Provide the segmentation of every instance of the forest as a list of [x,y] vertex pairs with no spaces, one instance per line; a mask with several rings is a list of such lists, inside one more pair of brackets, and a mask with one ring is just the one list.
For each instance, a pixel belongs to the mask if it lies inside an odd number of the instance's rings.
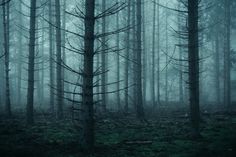
[[0,157],[152,157],[236,157],[236,151],[236,0],[231,0],[0,0]]

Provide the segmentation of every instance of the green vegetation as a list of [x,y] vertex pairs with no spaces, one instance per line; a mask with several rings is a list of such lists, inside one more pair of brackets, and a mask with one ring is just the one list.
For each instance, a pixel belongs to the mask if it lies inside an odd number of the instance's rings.
[[149,119],[147,123],[140,122],[131,116],[124,118],[110,118],[97,121],[96,126],[96,148],[93,153],[83,151],[78,144],[79,136],[79,130],[75,129],[71,121],[49,122],[38,121],[35,126],[29,127],[22,123],[23,119],[15,118],[15,120],[7,121],[5,120],[0,122],[0,149],[1,157],[36,156],[65,157],[75,157],[79,156],[92,157],[131,157],[135,156],[140,157],[221,157],[233,157],[236,152],[236,136],[235,132],[236,128],[236,117],[227,117],[223,115],[215,115],[213,116],[204,117],[201,127],[202,138],[195,140],[191,140],[191,136],[188,119],[178,116],[170,118],[160,118],[158,121],[154,119]]

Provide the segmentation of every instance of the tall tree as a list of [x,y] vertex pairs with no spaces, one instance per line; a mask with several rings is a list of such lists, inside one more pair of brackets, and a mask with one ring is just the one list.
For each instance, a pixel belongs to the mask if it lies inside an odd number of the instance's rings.
[[56,20],[56,60],[57,64],[56,68],[56,72],[57,80],[56,78],[57,83],[56,87],[57,95],[57,117],[58,119],[62,119],[63,117],[63,94],[62,71],[62,58],[61,43],[62,45],[61,36],[61,9],[60,0],[55,0],[55,4]]
[[[120,87],[120,58],[119,54],[120,55],[118,51],[117,56],[117,76],[116,81],[117,79],[117,107],[120,112],[121,108],[120,97],[120,91],[119,93]],[[118,32],[116,35],[116,46],[119,52],[120,46],[120,35]],[[119,15],[120,17],[119,11],[116,15],[116,26],[118,30],[119,28],[120,22],[119,22],[120,20]],[[115,1],[118,3],[119,3],[119,0]]]
[[193,130],[193,135],[195,136],[199,136],[199,125],[200,121],[199,100],[199,39],[198,18],[199,14],[198,13],[199,1],[192,0],[188,0],[188,52],[189,72],[189,86],[190,106],[190,114],[191,122]]
[[85,26],[84,49],[84,61],[83,70],[84,68],[83,82],[82,93],[83,91],[82,98],[82,110],[81,114],[82,114],[81,118],[82,126],[82,139],[81,141],[83,145],[86,149],[93,149],[94,145],[94,111],[93,90],[93,79],[94,77],[93,72],[94,52],[94,42],[95,36],[94,38],[95,18],[95,0],[86,0],[85,3],[85,18],[84,22]]
[[54,74],[54,61],[53,63],[54,57],[54,44],[53,40],[54,28],[52,24],[54,23],[53,20],[53,12],[52,5],[53,7],[53,3],[52,1],[54,0],[49,0],[48,6],[49,8],[49,16],[48,14],[49,18],[49,69],[50,73],[49,71],[50,78],[49,82],[50,88],[49,87],[50,93],[50,110],[53,114],[54,112],[54,91],[53,91],[55,75]]
[[136,3],[137,10],[136,8],[137,14],[136,12],[137,26],[137,30],[136,34],[137,46],[136,45],[137,49],[136,51],[137,55],[137,63],[136,67],[137,77],[137,111],[137,116],[139,119],[143,119],[144,117],[143,99],[142,90],[142,37],[141,39],[142,33],[142,5],[141,1],[143,0],[137,0],[137,5]]
[[167,11],[166,12],[165,27],[166,35],[165,33],[166,37],[166,42],[165,40],[166,44],[165,42],[166,46],[165,44],[166,54],[165,73],[165,102],[168,103],[168,85],[169,87],[168,80],[168,71],[169,65],[168,67],[169,61],[168,62],[169,47],[169,41],[168,26],[168,17],[169,15]]
[[6,82],[5,89],[5,101],[6,113],[9,118],[11,115],[11,107],[10,92],[10,88],[9,73],[10,69],[9,68],[9,54],[10,48],[9,41],[10,43],[9,37],[10,39],[9,24],[10,20],[9,18],[10,14],[9,11],[10,7],[8,2],[7,4],[5,0],[2,0],[2,3],[5,5],[2,5],[3,17],[3,22],[4,40],[4,47],[5,65],[5,84]]
[[34,97],[34,75],[35,57],[35,37],[36,19],[36,0],[31,0],[30,9],[30,27],[29,34],[30,32],[29,48],[28,65],[28,80],[27,97],[27,123],[31,125],[34,123],[34,115],[33,111]]
[[155,65],[156,54],[155,56],[156,50],[156,8],[157,6],[155,2],[154,1],[153,8],[153,26],[152,30],[153,28],[152,33],[152,66],[151,81],[151,94],[152,106],[155,106],[155,71],[156,63]]
[[[107,104],[107,96],[106,94],[107,90],[106,81],[107,77],[106,79],[107,74],[106,69],[107,68],[106,61],[107,63],[106,56],[106,38],[104,35],[101,40],[102,44],[101,48],[102,54],[102,58],[101,56],[102,62],[102,79],[101,77],[102,91],[103,95],[102,96],[102,108],[103,112],[106,112]],[[102,32],[103,34],[106,33],[106,26],[107,28],[106,24],[107,24],[106,20],[106,16],[103,16],[102,19]],[[106,10],[106,0],[102,0],[102,12],[105,12]]]
[[231,66],[230,55],[231,48],[230,42],[231,34],[230,36],[231,28],[231,5],[231,0],[226,0],[224,1],[225,15],[225,37],[224,42],[225,40],[224,51],[224,104],[225,104],[228,111],[230,111],[231,101],[231,81],[230,64]]
[[146,24],[145,17],[146,19],[145,13],[146,15],[145,4],[146,4],[145,0],[143,0],[142,3],[142,14],[143,18],[142,27],[142,32],[143,48],[142,59],[143,63],[142,70],[143,74],[142,78],[143,76],[143,104],[145,107],[146,103],[146,94],[147,78],[147,59],[146,55],[147,56],[146,35]]
[[[179,12],[177,16],[178,20],[178,28],[179,34],[178,39],[179,37],[178,41],[179,55],[179,68],[180,66],[179,71],[179,102],[181,105],[184,101],[183,96],[183,66],[182,62],[183,58],[182,60],[183,56],[183,49],[181,37],[180,31],[181,33],[181,18],[182,14],[180,13]],[[180,11],[181,7],[181,2],[179,2],[178,4],[178,8]]]
[[[160,6],[158,5],[157,8],[157,28],[158,26],[157,31],[157,36],[158,34],[157,39],[157,84],[156,82],[157,86],[157,103],[160,104]],[[159,4],[159,0],[157,0],[157,3]]]
[[[128,87],[129,83],[129,67],[130,63],[129,65],[130,60],[129,62],[130,54],[130,29],[128,29],[126,33],[126,53],[125,68],[125,87],[127,87]],[[131,22],[131,0],[128,0],[127,18],[127,23],[128,27],[130,26]],[[128,88],[126,88],[125,91],[125,111],[129,110],[128,109],[128,99],[129,101],[128,96],[129,92]]]
[[[19,31],[18,36],[19,41],[18,50],[18,67],[17,71],[18,71],[17,77],[18,75],[17,82],[17,101],[21,106],[21,99],[22,95],[21,97],[22,76],[22,62],[23,46],[23,35],[22,31]],[[18,13],[19,19],[18,23],[21,27],[23,24],[23,20],[21,12],[22,12],[22,4],[19,0],[18,4],[19,10],[19,15]]]

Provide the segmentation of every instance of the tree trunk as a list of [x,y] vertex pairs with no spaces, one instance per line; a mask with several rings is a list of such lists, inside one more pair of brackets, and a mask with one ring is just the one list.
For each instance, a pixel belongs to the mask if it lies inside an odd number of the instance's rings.
[[231,25],[230,8],[230,0],[225,0],[225,42],[224,63],[224,105],[225,105],[228,112],[230,112],[231,104],[231,82],[230,63],[231,65],[230,56],[230,37],[231,39],[230,35],[231,29],[230,30]]
[[[129,104],[128,99],[129,101],[128,97],[129,91],[127,87],[129,86],[129,67],[130,63],[129,65],[130,60],[129,62],[130,54],[130,29],[127,30],[126,43],[126,51],[127,55],[126,53],[125,68],[125,88],[126,86],[125,93],[125,110],[127,113],[128,109],[128,102]],[[128,11],[127,15],[128,17],[127,21],[127,25],[130,26],[131,22],[130,23],[131,19],[131,0],[128,0],[128,6],[127,13]]]
[[199,109],[199,53],[198,24],[198,1],[188,0],[188,50],[189,70],[189,82],[190,110],[190,115],[193,131],[193,135],[198,137],[199,133],[200,114]]
[[142,82],[143,84],[143,104],[145,107],[146,103],[146,93],[147,77],[147,69],[146,71],[147,65],[147,59],[146,55],[147,57],[146,41],[146,31],[145,16],[146,18],[145,13],[146,13],[145,8],[145,2],[146,4],[145,0],[143,0],[142,3],[142,11],[143,21],[142,25],[143,29],[142,27],[143,32],[142,30],[143,34],[142,32],[143,46],[143,52],[142,56],[143,62],[143,68],[142,66],[143,72],[142,70],[143,74],[143,80],[142,78],[143,82]]
[[63,89],[62,84],[63,86],[62,80],[63,82],[62,75],[62,62],[61,45],[61,21],[60,0],[55,0],[55,4],[56,18],[56,60],[57,64],[56,66],[56,70],[57,80],[56,78],[57,84],[56,92],[57,94],[57,118],[59,119],[63,119]]
[[[10,38],[9,33],[9,3],[6,4],[2,6],[3,12],[3,20],[4,38],[4,45],[5,63],[5,84],[6,82],[5,89],[5,94],[6,98],[5,99],[6,114],[9,118],[11,115],[11,107],[10,92],[10,88],[9,73],[10,69],[9,68],[9,36]],[[5,3],[5,0],[3,0],[2,3]]]
[[36,18],[36,0],[31,0],[30,17],[30,34],[29,49],[28,66],[28,81],[27,98],[27,123],[31,125],[34,123],[34,115],[33,111],[34,97],[34,75],[35,57],[35,36]]
[[[101,45],[102,51],[102,80],[101,78],[102,86],[102,112],[105,113],[107,108],[107,96],[106,91],[107,93],[106,88],[107,90],[106,85],[106,67],[107,69],[106,62],[107,62],[106,57],[106,38],[105,36],[101,38],[102,42],[102,47]],[[102,34],[106,33],[106,17],[104,17],[106,16],[102,17]],[[102,11],[103,13],[106,9],[106,0],[102,0]]]
[[85,50],[84,59],[84,71],[83,80],[82,109],[82,113],[81,111],[82,117],[81,121],[82,123],[82,139],[81,141],[83,146],[87,149],[93,149],[94,145],[94,118],[93,120],[94,114],[94,110],[93,105],[94,107],[93,96],[93,68],[94,48],[94,35],[95,15],[95,0],[86,0],[85,9],[85,29],[84,52]]
[[219,68],[220,63],[219,48],[219,37],[218,32],[215,37],[215,83],[216,97],[216,101],[218,105],[219,105],[221,101],[220,98],[220,66]]
[[49,23],[50,21],[49,26],[49,63],[50,79],[49,83],[50,85],[49,89],[50,95],[50,112],[54,113],[54,89],[53,91],[55,77],[54,74],[54,65],[53,61],[54,55],[54,45],[53,38],[54,30],[52,24],[54,23],[53,20],[53,12],[52,7],[53,3],[51,2],[54,0],[49,0]]
[[166,11],[166,20],[165,22],[166,26],[165,30],[166,28],[165,32],[166,30],[166,59],[165,74],[165,103],[168,103],[169,99],[168,101],[168,66],[169,68],[168,64],[168,60],[169,48],[168,29],[168,14]]
[[143,0],[137,0],[137,5],[136,3],[137,11],[136,17],[137,19],[137,30],[136,34],[137,46],[137,63],[136,67],[137,77],[137,111],[137,117],[140,119],[144,119],[143,99],[142,94],[142,42],[141,38],[142,32],[142,12],[141,1]]
[[[22,105],[21,102],[22,104],[21,99],[22,101],[21,96],[21,91],[22,81],[21,83],[22,77],[22,60],[23,48],[22,50],[23,44],[23,38],[22,38],[23,36],[22,31],[19,31],[18,36],[19,41],[18,50],[19,48],[18,53],[18,65],[17,69],[18,73],[17,76],[18,74],[17,81],[17,101],[19,105]],[[22,5],[20,1],[19,0],[18,6],[19,4],[19,11],[20,13],[18,14],[19,18],[19,26],[22,26],[23,25],[23,21],[21,20],[23,20],[21,12],[22,12]]]
[[[157,46],[158,44],[157,51],[157,84],[156,82],[157,86],[157,104],[160,104],[160,6],[158,5],[157,8],[158,17],[157,18],[157,28],[158,26],[157,31],[157,36],[158,34],[157,41]],[[159,0],[157,0],[157,3],[159,4]]]
[[151,80],[151,99],[152,105],[154,108],[155,104],[155,61],[156,57],[155,59],[156,43],[156,4],[154,1],[153,8],[153,24],[152,39],[152,65]]
[[[117,53],[117,79],[116,77],[117,85],[117,108],[119,112],[121,110],[120,97],[120,91],[119,93],[120,86],[120,82],[119,84],[120,78],[120,62],[119,51]],[[116,46],[118,50],[120,49],[120,35],[121,34],[117,33],[116,38]],[[118,12],[116,15],[116,28],[119,29],[119,20],[120,20],[119,16],[120,16]],[[118,0],[115,2],[119,3],[119,1]]]
[[[180,39],[178,39],[179,45],[178,43],[179,49],[179,68],[180,66],[179,71],[179,103],[182,104],[183,104],[184,101],[183,96],[183,66],[182,61],[183,63],[182,59],[183,61],[183,51],[182,44],[181,35],[179,34],[178,38]],[[179,32],[181,32],[181,18],[182,14],[180,13],[178,13],[178,28]],[[181,9],[180,6],[181,1],[180,3],[179,1],[178,7],[179,11]]]

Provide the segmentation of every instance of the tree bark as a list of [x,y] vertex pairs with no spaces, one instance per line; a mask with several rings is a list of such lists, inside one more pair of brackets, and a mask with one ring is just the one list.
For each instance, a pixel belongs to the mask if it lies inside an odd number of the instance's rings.
[[56,78],[57,84],[56,92],[57,94],[57,118],[59,119],[63,119],[63,85],[62,80],[63,82],[62,75],[62,59],[61,42],[62,44],[61,37],[61,21],[60,0],[55,0],[55,4],[56,18],[56,61],[57,63],[56,68],[56,72],[57,80]]
[[85,51],[84,58],[84,69],[83,82],[83,86],[82,93],[83,91],[82,98],[82,113],[81,111],[82,117],[82,139],[81,141],[83,146],[87,149],[93,149],[94,145],[94,118],[93,120],[94,115],[94,111],[93,92],[93,80],[94,76],[93,74],[94,44],[94,31],[95,19],[94,15],[95,5],[95,0],[86,0],[85,9],[85,30],[84,51]]
[[154,108],[155,104],[155,61],[156,57],[155,59],[156,55],[155,56],[156,48],[156,6],[157,8],[156,3],[154,3],[153,6],[153,23],[152,38],[152,68],[151,72],[152,70],[151,75],[151,99],[152,105]]
[[[3,12],[3,20],[4,38],[4,46],[5,64],[5,94],[6,98],[5,99],[5,104],[6,114],[9,118],[10,117],[12,113],[11,112],[11,107],[10,90],[9,72],[10,71],[9,66],[9,49],[10,51],[9,42],[9,24],[9,3],[6,4],[2,6]],[[5,0],[3,0],[2,3],[5,3]]]
[[[117,108],[119,112],[121,110],[120,95],[120,91],[119,93],[120,87],[120,82],[119,84],[120,78],[120,62],[119,51],[117,53],[117,64],[116,62],[117,66],[117,79],[116,77],[117,85],[117,96],[116,94],[117,100]],[[120,35],[121,34],[117,33],[116,38],[116,46],[118,50],[120,49]],[[116,15],[116,28],[119,29],[119,24],[120,26],[119,22],[120,18],[118,17],[120,16],[118,12]],[[119,3],[119,1],[118,0],[115,2]]]
[[53,64],[54,56],[54,45],[53,38],[54,30],[52,24],[54,23],[53,20],[53,12],[52,7],[53,3],[51,2],[54,0],[49,0],[49,23],[50,21],[49,26],[49,72],[50,77],[49,81],[50,87],[49,86],[50,98],[50,112],[53,113],[55,112],[54,105],[54,89],[53,91],[55,77],[54,74],[54,62]]
[[137,21],[137,30],[136,34],[137,46],[137,63],[136,67],[137,77],[137,111],[137,117],[140,119],[144,119],[143,99],[142,90],[142,42],[141,38],[142,32],[142,12],[141,1],[143,0],[137,0],[137,5],[136,3],[137,11],[136,15]]
[[30,126],[31,125],[34,123],[34,113],[33,109],[34,99],[34,75],[35,57],[35,36],[36,18],[36,0],[31,0],[30,15],[30,32],[29,49],[28,66],[28,81],[27,98],[27,122]]
[[199,2],[194,0],[188,0],[188,50],[189,70],[189,86],[190,106],[190,115],[193,132],[194,136],[200,135],[199,134],[200,112],[199,109],[199,46],[198,25],[198,8]]
[[230,67],[231,63],[230,56],[230,50],[231,44],[230,46],[230,41],[231,35],[230,37],[231,28],[230,30],[231,24],[230,10],[231,10],[230,4],[230,0],[225,0],[225,36],[224,59],[224,105],[225,105],[228,112],[230,112],[231,104],[231,71]]
[[[128,87],[129,83],[129,67],[130,63],[129,65],[130,60],[129,62],[130,54],[130,29],[128,29],[126,35],[127,35],[126,38],[126,53],[125,68],[125,88],[126,86],[125,93],[125,112],[129,111],[128,110],[128,102],[129,104],[128,99],[129,101],[128,97],[129,91],[127,87]],[[130,26],[131,22],[130,24],[131,18],[131,0],[128,0],[127,19],[128,17],[127,21],[127,25]]]
[[[102,112],[105,113],[107,108],[107,96],[106,91],[107,93],[106,80],[107,79],[106,76],[107,76],[106,71],[107,66],[106,63],[107,62],[106,57],[106,37],[104,37],[106,36],[102,37],[102,47],[101,45],[102,51],[102,80],[101,78],[102,86]],[[106,26],[107,22],[106,21],[106,17],[104,17],[106,16],[102,17],[102,34],[106,33]],[[102,0],[102,11],[103,13],[106,9],[106,0]]]

